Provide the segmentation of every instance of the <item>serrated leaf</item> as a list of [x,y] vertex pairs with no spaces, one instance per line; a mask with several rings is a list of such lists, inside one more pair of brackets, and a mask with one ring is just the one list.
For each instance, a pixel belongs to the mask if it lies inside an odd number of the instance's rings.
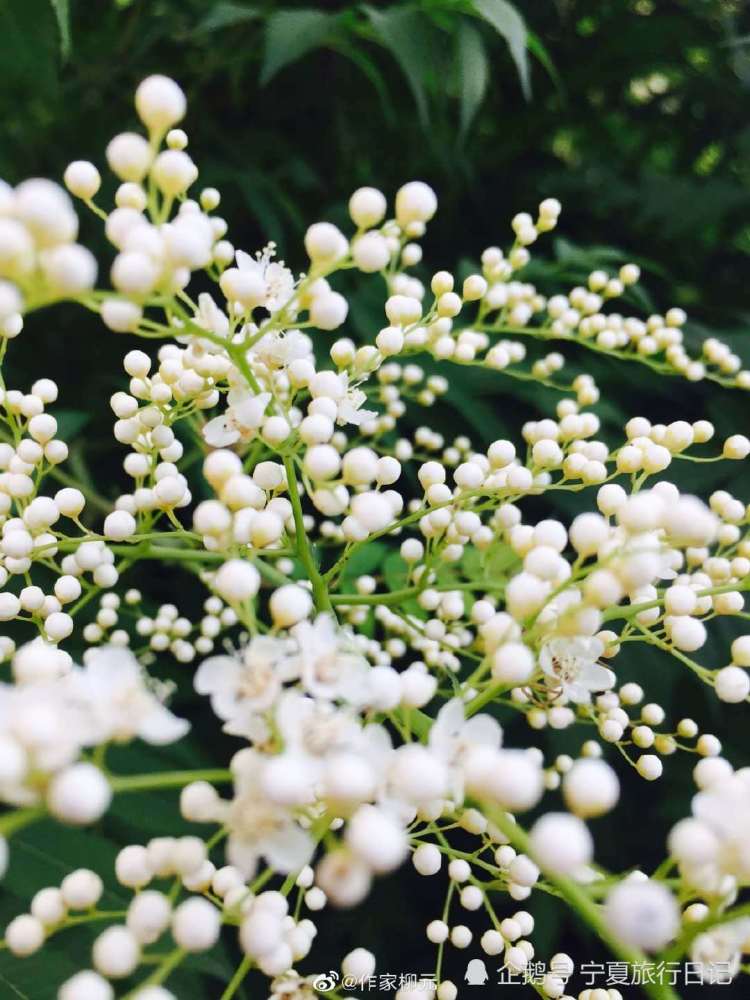
[[457,37],[457,60],[460,89],[460,122],[461,136],[465,135],[484,97],[489,77],[489,66],[486,51],[480,33],[471,25],[464,20],[460,25]]
[[475,12],[492,26],[505,40],[517,69],[522,90],[527,100],[531,97],[531,90],[527,48],[527,30],[523,18],[516,8],[506,0],[472,0],[472,5]]
[[420,117],[425,124],[428,120],[428,110],[425,83],[430,77],[433,66],[428,45],[426,40],[430,25],[420,12],[407,6],[396,7],[380,10],[368,6],[364,9],[380,41],[395,58],[406,78],[412,91]]
[[314,49],[323,45],[329,38],[337,19],[334,15],[316,9],[279,10],[269,17],[266,26],[264,55],[260,78],[261,85],[267,84],[281,69],[297,60]]
[[60,51],[64,61],[70,56],[71,48],[70,17],[69,0],[50,0],[57,22],[60,38]]

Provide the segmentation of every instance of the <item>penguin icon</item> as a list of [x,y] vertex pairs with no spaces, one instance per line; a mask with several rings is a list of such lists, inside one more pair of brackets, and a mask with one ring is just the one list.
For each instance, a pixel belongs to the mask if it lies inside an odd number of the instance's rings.
[[469,961],[464,978],[465,982],[470,986],[481,986],[485,984],[489,977],[484,961],[480,959],[474,958]]

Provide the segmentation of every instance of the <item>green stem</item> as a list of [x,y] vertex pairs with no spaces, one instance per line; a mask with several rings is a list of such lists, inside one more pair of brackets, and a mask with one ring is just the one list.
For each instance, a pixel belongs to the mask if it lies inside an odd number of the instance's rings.
[[244,350],[240,349],[232,349],[227,346],[227,351],[232,360],[243,376],[249,385],[256,394],[261,394],[262,390],[248,363]]
[[[199,769],[195,770],[159,772],[151,774],[121,775],[109,776],[110,784],[114,794],[156,790],[168,788],[180,788],[194,781],[204,780],[215,784],[228,783],[233,780],[232,771],[225,769]],[[0,836],[9,837],[26,826],[44,818],[48,813],[43,805],[25,808],[15,809],[0,816]]]
[[110,777],[110,783],[115,794],[132,792],[156,790],[166,788],[180,788],[195,781],[202,780],[213,783],[227,783],[232,781],[233,776],[231,771],[226,769],[192,770],[163,772],[151,774],[121,775]]
[[132,991],[123,996],[121,1000],[132,1000],[147,986],[158,985],[165,981],[169,975],[183,960],[187,956],[187,952],[181,948],[176,948],[167,956],[158,968]]
[[[663,597],[637,604],[625,605],[618,605],[604,612],[602,622],[618,619],[629,619],[641,613],[663,605]],[[698,598],[736,591],[743,591],[750,590],[750,578],[744,578],[743,580],[732,584],[727,584],[695,592]]]
[[[620,959],[630,965],[642,967],[649,963],[646,955],[639,950],[623,944],[609,929],[603,918],[600,906],[593,901],[584,888],[567,876],[546,872],[546,876],[557,888],[568,904],[611,950]],[[528,834],[506,813],[498,809],[486,810],[491,820],[505,835],[513,846],[519,851],[533,857]],[[679,996],[670,986],[663,983],[643,983],[643,989],[654,1000],[679,1000]]]
[[43,807],[35,807],[17,809],[0,816],[0,835],[7,837],[20,830],[41,818],[45,815],[45,811]]
[[398,604],[420,593],[420,588],[412,587],[394,591],[390,593],[368,594],[333,594],[330,598],[334,605],[385,605]]
[[303,515],[293,458],[287,455],[283,459],[286,473],[289,496],[292,505],[295,528],[295,538],[298,554],[312,584],[314,601],[318,611],[333,611],[333,606],[326,584],[318,570],[312,549],[304,527]]
[[236,970],[231,980],[222,994],[219,1000],[229,1000],[234,996],[246,975],[250,969],[252,964],[252,959],[246,955]]
[[128,554],[139,559],[159,559],[190,562],[194,561],[211,563],[224,561],[227,557],[224,553],[193,549],[181,548],[174,546],[160,546],[162,545],[138,547],[126,544],[115,544],[108,547],[116,554]]

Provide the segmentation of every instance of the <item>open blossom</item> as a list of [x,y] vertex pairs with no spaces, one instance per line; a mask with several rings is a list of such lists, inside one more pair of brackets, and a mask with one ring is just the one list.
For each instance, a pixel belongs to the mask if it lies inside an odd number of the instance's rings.
[[737,976],[742,962],[743,953],[747,952],[750,939],[750,918],[746,917],[736,920],[728,921],[697,936],[692,943],[690,949],[690,957],[702,979],[703,984],[716,985],[725,985]]
[[706,862],[720,875],[731,875],[741,883],[750,883],[750,848],[748,844],[748,831],[750,827],[750,768],[742,768],[733,774],[717,782],[694,796],[692,803],[693,816],[713,835],[715,848]]
[[50,665],[49,676],[13,686],[0,684],[0,750],[3,760],[0,770],[0,793],[5,801],[26,805],[37,800],[39,788],[35,790],[25,785],[28,775],[51,775],[74,763],[84,749],[112,742],[125,742],[139,738],[154,745],[164,745],[180,740],[189,729],[189,723],[177,717],[165,706],[156,686],[147,681],[144,670],[130,650],[111,646],[89,650],[83,667],[74,666],[57,674],[56,660],[65,659],[59,651],[36,640],[17,651],[18,669],[28,674],[34,661],[38,672],[42,658]]
[[85,665],[68,676],[67,680],[73,700],[82,710],[81,724],[86,744],[94,745],[111,740],[115,742],[127,741],[138,737],[153,745],[165,745],[182,738],[190,727],[187,721],[179,718],[166,708],[153,685],[147,684],[145,672],[130,650],[113,646],[106,646],[88,651]]
[[339,804],[363,801],[373,798],[382,786],[393,749],[390,737],[385,728],[376,724],[363,725],[359,717],[349,707],[337,707],[328,702],[312,698],[293,688],[282,694],[275,712],[276,729],[283,745],[283,752],[270,762],[273,778],[288,770],[298,776],[305,775],[310,793]]
[[350,710],[337,708],[331,703],[315,699],[290,688],[280,699],[275,712],[276,725],[284,747],[285,752],[299,758],[307,757],[322,758],[328,755],[355,749],[361,744],[362,729],[359,721]]
[[225,731],[233,735],[242,735],[255,740],[265,740],[268,731],[262,717],[273,706],[280,694],[284,683],[297,677],[297,669],[290,656],[289,641],[271,636],[255,636],[243,647],[236,651],[211,657],[203,662],[196,673],[194,683],[198,693],[210,696],[212,707],[217,716],[225,721]]
[[220,337],[226,337],[229,331],[229,320],[225,312],[220,309],[211,295],[204,292],[198,296],[198,307],[194,319],[197,325]]
[[322,613],[312,622],[303,621],[293,627],[290,631],[296,642],[297,648],[292,660],[305,690],[314,696],[334,700],[340,699],[355,705],[364,697],[365,681],[369,667],[363,656],[355,649],[352,636],[337,628],[331,616]]
[[453,698],[441,708],[431,728],[428,743],[429,747],[449,768],[449,777],[452,793],[458,802],[463,799],[463,776],[462,763],[472,748],[480,747],[499,748],[502,741],[502,730],[497,720],[486,714],[478,714],[466,720],[464,703],[458,698]]
[[234,779],[234,797],[227,810],[226,824],[229,829],[226,858],[248,878],[252,877],[261,858],[277,871],[284,873],[300,870],[309,860],[315,847],[308,833],[300,827],[290,810],[271,801],[263,792],[262,777],[267,758],[254,750],[247,748],[240,751],[233,757],[231,766]]
[[49,683],[30,684],[21,686],[0,685],[0,753],[3,757],[0,772],[0,794],[5,802],[17,805],[28,805],[38,800],[38,789],[29,786],[26,779],[33,773],[44,775],[53,774],[75,761],[82,748],[78,727],[78,714],[65,695],[60,681]]
[[552,687],[559,688],[565,698],[577,704],[586,704],[590,702],[592,692],[599,692],[610,689],[615,682],[615,676],[611,670],[600,665],[597,661],[604,649],[602,642],[595,637],[577,636],[572,638],[562,637],[552,639],[545,644],[540,651],[539,662]]
[[217,448],[225,447],[241,440],[246,441],[251,439],[262,425],[267,407],[273,397],[267,392],[255,394],[246,389],[230,389],[227,398],[228,406],[224,413],[207,422],[203,428],[203,436],[208,444]]
[[272,313],[284,306],[288,303],[294,293],[295,281],[292,272],[281,262],[274,261],[275,245],[271,243],[254,257],[239,249],[235,255],[237,266],[240,271],[249,271],[262,279],[265,285],[265,295],[261,304]]
[[309,337],[301,331],[294,329],[283,331],[273,330],[263,334],[253,345],[252,350],[253,357],[264,363],[270,369],[287,368],[293,361],[312,358],[312,343]]
[[347,387],[345,394],[338,402],[337,409],[337,423],[344,425],[349,424],[357,426],[374,419],[378,416],[378,412],[361,408],[367,400],[366,392],[356,387]]

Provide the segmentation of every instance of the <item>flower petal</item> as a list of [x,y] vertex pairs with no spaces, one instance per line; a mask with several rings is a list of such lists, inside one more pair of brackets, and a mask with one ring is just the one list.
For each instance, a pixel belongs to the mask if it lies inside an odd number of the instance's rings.
[[257,845],[267,861],[274,869],[284,874],[298,870],[305,866],[312,856],[314,851],[314,843],[310,836],[291,820]]
[[231,444],[239,440],[240,435],[236,428],[232,427],[229,423],[227,414],[216,417],[206,423],[202,430],[204,440],[212,447],[221,448]]
[[176,716],[169,710],[154,699],[154,708],[142,718],[138,727],[138,734],[144,741],[156,746],[171,744],[182,738],[190,728],[189,722]]

